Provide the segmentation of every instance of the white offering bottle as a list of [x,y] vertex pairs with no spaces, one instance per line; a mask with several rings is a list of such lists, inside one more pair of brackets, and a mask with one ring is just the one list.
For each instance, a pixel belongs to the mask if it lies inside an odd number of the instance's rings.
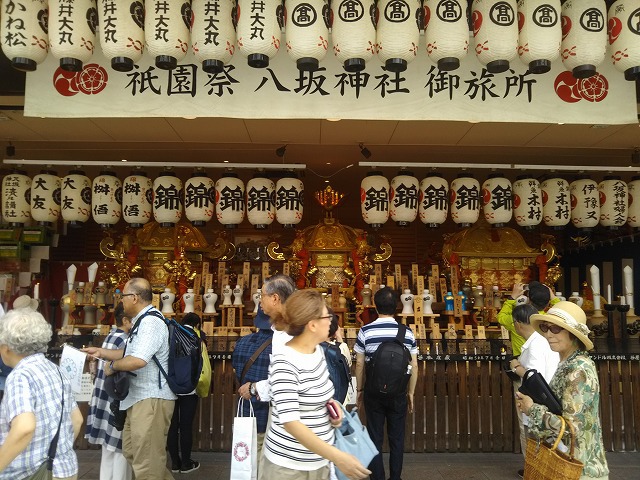
[[412,294],[410,289],[405,289],[401,298],[402,306],[403,304],[402,314],[411,315],[414,313],[413,307],[414,299],[414,295]]
[[190,287],[184,295],[183,294],[184,308],[183,313],[190,313],[194,312],[194,303],[195,297],[194,290]]
[[372,306],[372,301],[371,299],[372,295],[372,291],[369,284],[365,284],[362,290],[361,291],[362,301],[362,305],[363,307],[367,307]]
[[241,285],[236,285],[233,290],[234,301],[233,304],[235,306],[242,306],[243,304],[242,298],[243,294],[243,289]]
[[231,306],[232,304],[231,298],[232,294],[232,290],[229,285],[225,285],[222,292],[223,296],[223,306]]
[[162,308],[161,312],[164,314],[174,314],[173,305],[174,300],[175,302],[175,295],[168,286],[161,295]]
[[205,309],[203,313],[212,314],[217,313],[215,308],[215,304],[218,298],[218,296],[213,289],[208,289],[203,297],[205,304]]
[[258,291],[254,292],[252,296],[252,299],[254,303],[254,308],[252,313],[257,314],[260,303],[261,297],[261,293],[259,289]]
[[433,300],[433,298],[428,289],[424,289],[422,296],[423,302],[423,313],[426,314],[433,314],[432,306]]

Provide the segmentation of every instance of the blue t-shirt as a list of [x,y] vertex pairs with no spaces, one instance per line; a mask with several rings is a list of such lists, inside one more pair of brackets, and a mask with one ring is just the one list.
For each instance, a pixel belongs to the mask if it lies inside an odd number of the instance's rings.
[[1,358],[0,359],[0,391],[4,391],[5,387],[6,378],[12,370],[13,369],[9,367],[4,364]]

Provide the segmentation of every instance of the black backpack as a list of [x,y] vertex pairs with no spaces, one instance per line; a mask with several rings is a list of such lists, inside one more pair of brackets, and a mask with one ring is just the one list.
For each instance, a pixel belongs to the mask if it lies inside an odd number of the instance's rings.
[[321,345],[324,351],[328,372],[335,389],[334,398],[342,403],[345,401],[351,380],[351,373],[347,362],[342,353],[338,344],[335,345],[327,342],[322,342]]
[[366,394],[382,397],[391,397],[406,394],[410,376],[410,371],[409,366],[411,362],[411,355],[404,343],[406,329],[405,325],[399,324],[396,337],[392,340],[381,343],[367,364],[366,373],[366,379],[364,389]]

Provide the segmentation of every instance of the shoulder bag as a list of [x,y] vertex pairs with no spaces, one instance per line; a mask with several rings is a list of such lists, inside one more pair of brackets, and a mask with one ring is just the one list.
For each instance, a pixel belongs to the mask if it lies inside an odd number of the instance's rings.
[[519,388],[519,391],[524,394],[529,396],[535,403],[546,406],[550,412],[558,415],[562,415],[562,405],[560,401],[556,396],[542,375],[534,369],[527,370],[522,378],[522,384]]
[[[334,446],[343,452],[348,453],[354,456],[360,461],[363,466],[367,467],[373,459],[379,453],[370,437],[368,432],[361,422],[358,416],[357,409],[354,408],[351,412],[347,412],[343,405],[339,402],[334,400],[335,403],[339,405],[343,412],[342,427],[336,428]],[[349,480],[336,466],[335,472],[338,480]]]

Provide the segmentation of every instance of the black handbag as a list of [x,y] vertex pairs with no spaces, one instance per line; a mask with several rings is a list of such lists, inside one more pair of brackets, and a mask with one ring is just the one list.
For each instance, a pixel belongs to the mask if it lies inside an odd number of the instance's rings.
[[130,378],[137,375],[127,371],[117,371],[111,375],[106,377],[104,381],[104,390],[110,397],[120,401],[125,399],[129,392],[130,382]]
[[541,405],[545,405],[549,410],[551,412],[557,415],[562,415],[562,405],[560,401],[553,392],[548,384],[542,375],[534,369],[527,370],[522,378],[522,384],[519,389],[520,392],[531,397],[534,402]]

